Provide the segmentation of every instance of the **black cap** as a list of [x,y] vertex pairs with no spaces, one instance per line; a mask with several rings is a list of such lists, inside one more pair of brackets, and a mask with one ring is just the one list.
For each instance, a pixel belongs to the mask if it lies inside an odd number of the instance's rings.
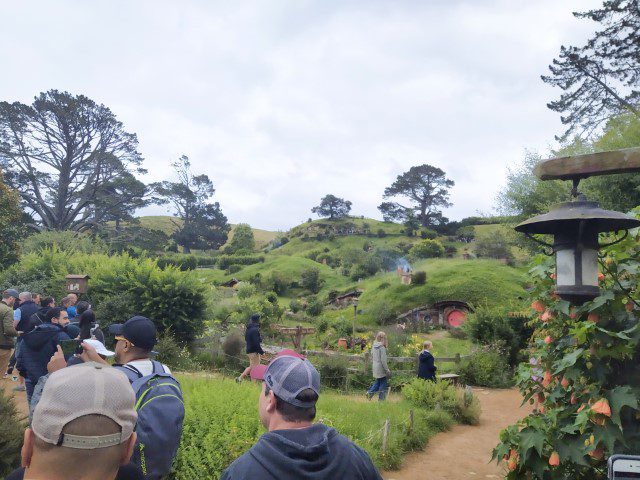
[[113,324],[109,326],[109,332],[114,335],[121,336],[130,341],[133,345],[148,351],[152,350],[157,341],[156,334],[156,328],[153,322],[149,319],[143,316],[134,316],[128,320],[123,324]]

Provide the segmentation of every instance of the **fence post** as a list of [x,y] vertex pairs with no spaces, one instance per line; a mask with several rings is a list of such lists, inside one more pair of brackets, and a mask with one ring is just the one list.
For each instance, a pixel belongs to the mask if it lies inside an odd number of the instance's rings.
[[455,358],[455,362],[457,366],[461,361],[461,357],[460,353],[456,353]]
[[370,352],[366,352],[364,353],[363,362],[363,374],[367,374],[368,368],[367,369],[370,359]]
[[382,448],[382,453],[386,455],[388,443],[389,430],[390,428],[390,422],[388,418],[385,422],[383,429]]
[[414,423],[414,413],[413,409],[410,409],[409,414],[409,433],[411,434],[413,433]]

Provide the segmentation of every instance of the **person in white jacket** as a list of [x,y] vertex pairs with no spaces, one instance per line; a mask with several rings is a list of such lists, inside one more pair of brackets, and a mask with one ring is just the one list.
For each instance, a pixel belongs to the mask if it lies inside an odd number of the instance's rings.
[[388,379],[390,378],[391,374],[387,361],[387,352],[388,340],[385,332],[380,331],[377,334],[371,350],[372,358],[372,371],[375,381],[367,392],[367,398],[370,400],[377,391],[378,393],[378,400],[383,401],[386,397],[388,386]]

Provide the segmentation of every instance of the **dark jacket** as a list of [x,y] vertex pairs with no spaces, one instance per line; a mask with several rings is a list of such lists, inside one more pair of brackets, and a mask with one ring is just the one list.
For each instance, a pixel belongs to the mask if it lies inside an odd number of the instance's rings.
[[265,354],[260,345],[261,339],[259,329],[259,325],[255,323],[249,323],[246,329],[245,335],[246,347],[246,354],[252,353]]
[[250,450],[234,461],[222,475],[220,480],[240,480],[249,479],[272,480],[292,479],[301,480],[323,480],[327,479],[344,480],[383,480],[366,452],[332,428],[322,424],[315,424],[307,428],[273,431],[264,434]]
[[432,354],[425,350],[419,355],[418,379],[419,378],[431,380],[435,380],[436,376],[435,378],[437,368],[434,363],[435,360]]
[[51,307],[42,307],[31,316],[29,324],[29,331],[33,330],[35,327],[44,323],[47,321],[46,316]]
[[32,301],[26,301],[20,305],[19,309],[20,313],[20,319],[18,324],[15,330],[21,331],[24,333],[31,331],[31,319],[32,315],[39,311],[40,308]]
[[18,354],[17,363],[17,368],[21,374],[32,381],[35,387],[40,377],[47,374],[47,365],[61,341],[70,339],[64,328],[57,324],[48,323],[44,323],[23,336],[23,342]]
[[2,301],[0,301],[0,349],[9,350],[14,347],[14,338],[18,336],[17,331],[14,327],[13,322],[13,309]]

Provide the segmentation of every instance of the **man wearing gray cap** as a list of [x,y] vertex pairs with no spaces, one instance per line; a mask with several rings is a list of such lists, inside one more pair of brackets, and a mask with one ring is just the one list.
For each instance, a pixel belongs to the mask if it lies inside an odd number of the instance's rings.
[[90,362],[69,368],[64,368],[51,374],[46,384],[39,402],[34,411],[31,427],[26,429],[22,451],[22,463],[25,468],[24,478],[32,480],[112,480],[116,478],[120,466],[128,463],[133,451],[136,439],[135,426],[137,418],[134,394],[125,375],[118,370],[99,363]]
[[263,380],[262,389],[259,398],[259,413],[262,424],[268,430],[249,451],[234,461],[222,475],[221,480],[261,479],[268,480],[282,480],[286,479],[307,480],[335,479],[348,480],[383,480],[366,452],[332,428],[320,423],[313,424],[320,387],[320,375],[308,360],[294,351],[276,357],[268,366],[257,366],[252,369],[251,378]]

